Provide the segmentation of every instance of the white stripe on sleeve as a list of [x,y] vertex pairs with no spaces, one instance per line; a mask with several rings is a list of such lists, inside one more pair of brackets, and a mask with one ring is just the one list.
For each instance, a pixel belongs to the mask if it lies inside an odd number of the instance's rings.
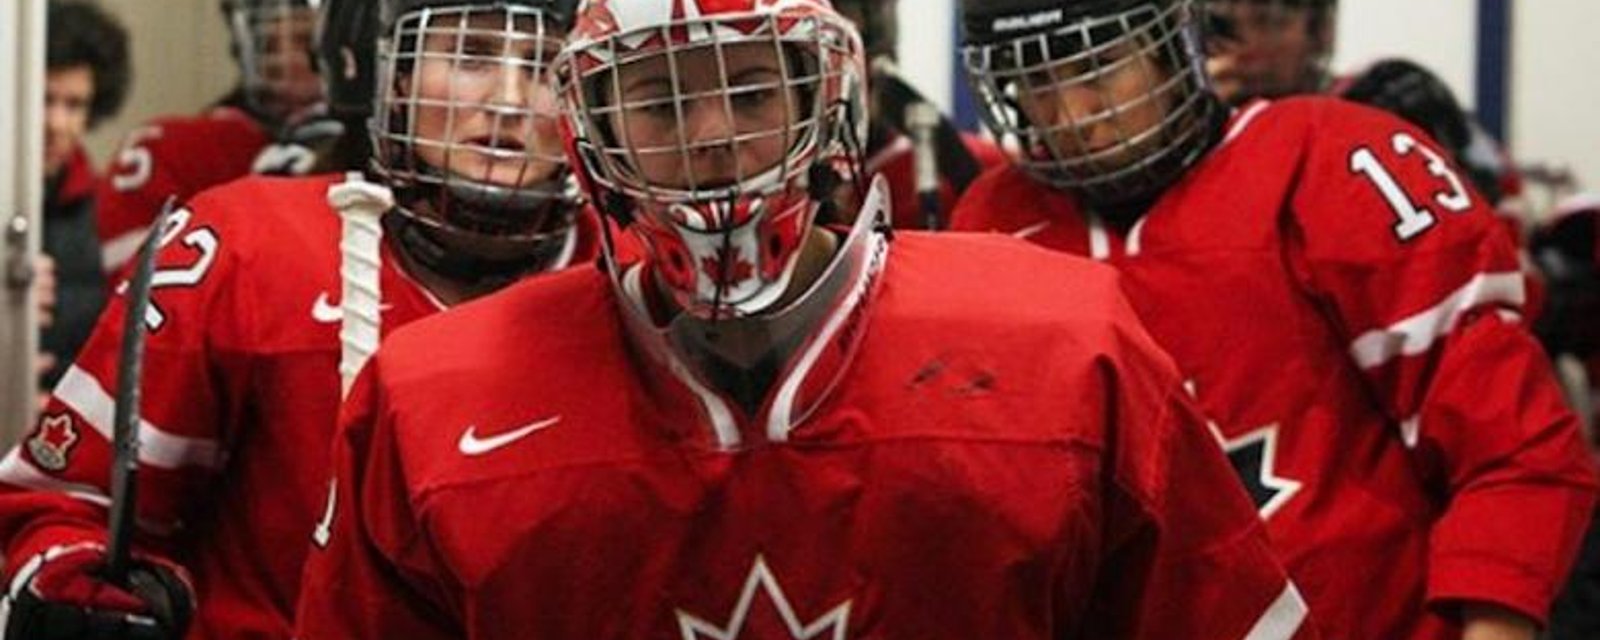
[[1283,591],[1268,607],[1262,616],[1245,636],[1243,640],[1284,640],[1293,637],[1307,619],[1309,607],[1294,584],[1290,581]]
[[28,489],[66,494],[76,499],[102,507],[110,507],[111,499],[100,488],[89,485],[66,482],[50,476],[40,471],[22,458],[19,447],[11,450],[0,462],[0,482]]
[[[221,465],[215,440],[180,436],[166,431],[141,418],[139,434],[139,460],[141,464],[164,469],[175,469],[188,466],[214,468]],[[115,411],[115,400],[94,377],[74,364],[66,372],[55,390],[55,396],[80,415],[97,432],[110,443]]]
[[1433,307],[1386,327],[1369,331],[1358,337],[1350,346],[1350,351],[1357,364],[1364,369],[1370,369],[1383,365],[1397,357],[1425,353],[1440,339],[1449,334],[1467,311],[1486,304],[1521,305],[1525,301],[1524,278],[1520,272],[1481,273]]

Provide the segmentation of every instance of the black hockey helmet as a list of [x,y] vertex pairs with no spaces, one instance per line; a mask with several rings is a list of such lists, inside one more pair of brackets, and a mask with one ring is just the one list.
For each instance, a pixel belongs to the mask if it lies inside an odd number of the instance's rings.
[[[1220,134],[1225,112],[1210,90],[1203,69],[1198,10],[1195,0],[962,0],[962,59],[969,79],[983,105],[983,118],[999,137],[1013,139],[1024,152],[1019,165],[1038,180],[1074,193],[1107,210],[1141,207],[1150,202],[1200,158]],[[1140,71],[1144,88],[1136,95],[1114,95],[1102,81],[1131,70]],[[1061,107],[1062,95],[1091,91],[1093,110]],[[1152,114],[1143,122],[1134,122],[1141,112]]]
[[1530,253],[1545,279],[1547,290],[1547,302],[1534,324],[1535,331],[1550,353],[1587,358],[1600,354],[1600,288],[1600,194],[1582,193],[1568,198],[1558,204],[1550,219],[1535,229],[1529,241]]
[[[490,264],[478,259],[458,269],[445,260],[431,265],[449,275],[469,276],[480,272],[522,272],[554,265],[573,248],[578,195],[561,143],[558,100],[549,68],[564,41],[579,0],[379,0],[370,7],[356,7],[342,13],[354,20],[338,30],[347,40],[371,42],[369,68],[360,53],[351,53],[355,71],[336,92],[343,107],[354,107],[356,91],[367,87],[371,114],[366,126],[372,150],[371,171],[394,190],[399,212],[409,223],[410,237],[470,236],[503,248],[495,253],[513,256]],[[421,247],[413,254],[446,254],[437,247]],[[362,29],[375,28],[376,38],[365,38]]]
[[1412,61],[1401,59],[1385,59],[1372,64],[1364,70],[1340,80],[1332,91],[1344,99],[1375,107],[1396,115],[1424,130],[1446,150],[1483,196],[1493,205],[1498,205],[1507,195],[1505,185],[1514,178],[1515,168],[1501,153],[1500,144],[1481,128],[1456,98],[1454,92],[1434,73]]
[[376,87],[375,52],[379,28],[377,3],[370,0],[321,0],[316,41],[316,58],[327,96],[329,115],[344,120],[364,120],[371,116]]
[[315,72],[312,53],[316,17],[315,0],[221,0],[220,5],[231,39],[230,46],[239,69],[245,104],[258,116],[272,125],[280,125],[319,111],[323,103],[322,86]]

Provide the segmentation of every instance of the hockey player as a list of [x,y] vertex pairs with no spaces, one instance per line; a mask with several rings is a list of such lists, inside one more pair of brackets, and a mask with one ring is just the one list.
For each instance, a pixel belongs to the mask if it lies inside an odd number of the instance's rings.
[[[1337,0],[1210,0],[1207,67],[1218,95],[1231,104],[1242,105],[1253,99],[1277,99],[1299,94],[1326,93],[1386,110],[1427,131],[1493,206],[1522,193],[1521,177],[1501,145],[1464,109],[1446,84],[1432,72],[1410,60],[1382,59],[1346,77],[1333,77],[1328,66],[1336,42]],[[1508,209],[1504,215],[1520,216],[1522,212]]]
[[[1580,193],[1559,202],[1553,217],[1532,234],[1532,253],[1549,282],[1549,304],[1534,327],[1552,356],[1573,358],[1582,364],[1586,375],[1569,378],[1569,393],[1576,395],[1574,406],[1588,406],[1591,411],[1589,442],[1600,461],[1600,441],[1595,435],[1600,424],[1600,339],[1600,251],[1600,194]],[[1597,513],[1566,590],[1553,608],[1548,636],[1551,640],[1576,640],[1600,635],[1600,525],[1600,512]]]
[[[841,0],[834,5],[859,28],[869,63],[870,115],[865,164],[868,174],[880,174],[888,181],[892,205],[891,222],[895,228],[942,229],[948,226],[949,213],[962,191],[985,169],[1008,161],[1003,151],[995,144],[976,135],[961,131],[900,75],[897,56],[899,24],[896,0]],[[919,155],[918,145],[926,145],[926,153]],[[919,167],[918,163],[930,163],[930,167]],[[919,175],[924,177],[924,183],[919,185]]]
[[[145,348],[138,521],[141,545],[130,588],[104,583],[96,576],[104,555],[112,400],[124,298],[116,298],[77,363],[69,370],[31,434],[0,463],[0,536],[7,565],[4,629],[8,640],[91,637],[288,638],[307,541],[328,494],[328,451],[340,396],[340,221],[326,200],[338,177],[251,178],[201,193],[163,226]],[[599,251],[593,220],[580,217],[558,130],[556,93],[546,73],[571,17],[574,0],[504,2],[488,7],[436,0],[388,0],[380,6],[390,19],[383,57],[387,82],[375,84],[372,177],[393,190],[397,206],[384,217],[380,319],[385,332],[523,276],[585,261]]]
[[[1600,264],[1600,193],[1581,193],[1564,199],[1556,206],[1552,216],[1531,235],[1532,255],[1549,283],[1549,305],[1533,327],[1552,356],[1568,355],[1584,364],[1592,390],[1588,394],[1595,400],[1587,404],[1593,408],[1600,402],[1600,321]],[[1600,427],[1600,410],[1590,420],[1590,427]]]
[[311,148],[338,134],[337,123],[319,117],[322,94],[320,82],[312,65],[311,48],[316,18],[315,3],[305,0],[221,0],[222,13],[228,27],[240,76],[240,87],[201,114],[158,118],[127,133],[97,190],[98,212],[103,266],[109,275],[120,271],[138,247],[168,197],[185,200],[207,188],[253,173],[304,175],[316,161]]
[[52,0],[48,3],[44,127],[44,204],[42,214],[41,259],[49,260],[53,273],[52,297],[57,306],[49,316],[41,316],[40,362],[46,366],[40,389],[49,389],[86,340],[108,294],[96,235],[95,174],[83,145],[84,136],[121,109],[132,73],[128,57],[128,35],[124,27],[99,6],[81,1]]
[[1208,15],[1206,68],[1220,97],[1231,104],[1241,104],[1257,98],[1271,99],[1300,94],[1326,92],[1333,81],[1328,68],[1336,40],[1337,0],[1208,0],[1205,5]]
[[1208,86],[1198,57],[1197,5],[1187,0],[972,0],[965,3],[963,55],[992,127],[1027,150],[1024,162],[980,177],[954,213],[956,229],[1001,231],[1118,266],[1135,308],[1175,359],[1217,428],[1294,580],[1304,589],[1323,636],[1338,638],[1528,638],[1568,569],[1594,497],[1595,480],[1574,424],[1537,344],[1517,320],[1524,290],[1515,254],[1485,204],[1424,133],[1388,114],[1343,101],[1315,97],[1256,103],[1231,116]]
[[595,197],[645,239],[647,259],[611,274],[578,269],[530,283],[394,335],[356,383],[338,439],[331,526],[308,562],[297,627],[300,639],[432,638],[1192,638],[1291,637],[1304,618],[1298,597],[1270,560],[1251,511],[1166,358],[1147,340],[1107,270],[1005,239],[888,234],[881,179],[849,230],[815,225],[838,182],[859,178],[861,55],[856,34],[823,0],[607,0],[583,4],[560,68],[574,152]]

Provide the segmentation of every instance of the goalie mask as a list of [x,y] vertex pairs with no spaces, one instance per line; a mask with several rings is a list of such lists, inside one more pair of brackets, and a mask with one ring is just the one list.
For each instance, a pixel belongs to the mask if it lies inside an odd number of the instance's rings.
[[840,180],[856,177],[865,125],[862,109],[863,56],[857,32],[824,0],[598,0],[587,3],[579,16],[560,72],[578,170],[608,213],[636,226],[656,269],[656,279],[678,307],[699,318],[737,318],[763,313],[778,303],[792,279],[801,248],[823,203],[830,202]]
[[247,104],[257,115],[273,125],[290,124],[319,110],[323,99],[323,88],[312,62],[312,47],[317,17],[314,0],[224,0],[220,5],[230,33],[234,55],[240,70],[242,87]]
[[982,115],[997,135],[1014,139],[1024,153],[1018,164],[1039,181],[1076,193],[1092,204],[1112,209],[1146,205],[1180,177],[1216,141],[1225,113],[1208,88],[1202,66],[1198,25],[1193,0],[964,0],[962,57],[970,81],[983,104]]
[[[406,222],[400,236],[415,256],[439,272],[461,279],[489,276],[512,276],[561,264],[575,245],[578,198],[563,151],[559,122],[559,104],[549,67],[563,43],[577,0],[486,1],[384,0],[378,3],[375,78],[364,78],[359,55],[348,60],[349,83],[370,82],[376,94],[368,127],[372,152],[371,170],[395,191],[398,212]],[[359,24],[336,30],[359,34]],[[471,246],[471,258],[462,256],[461,246]],[[354,20],[363,12],[349,11]]]
[[1276,98],[1296,94],[1321,92],[1330,82],[1328,65],[1335,43],[1337,0],[1209,0],[1206,4],[1207,18],[1207,67],[1219,96],[1229,103],[1240,104],[1254,98]]

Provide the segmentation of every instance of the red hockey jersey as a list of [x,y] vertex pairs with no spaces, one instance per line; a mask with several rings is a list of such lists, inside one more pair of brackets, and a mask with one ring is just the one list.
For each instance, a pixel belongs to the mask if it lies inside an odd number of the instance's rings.
[[1420,132],[1387,114],[1321,97],[1249,105],[1232,119],[1224,141],[1125,232],[1011,167],[988,173],[975,184],[954,214],[957,229],[1001,231],[1117,265],[1134,306],[1188,377],[1269,526],[1269,533],[1327,638],[1459,638],[1446,603],[1470,600],[1493,602],[1541,619],[1564,578],[1594,499],[1595,477],[1543,354],[1516,318],[1524,293],[1515,252],[1486,207]]
[[[339,218],[326,202],[326,192],[338,176],[296,178],[251,178],[203,193],[170,219],[154,277],[143,378],[139,524],[150,549],[184,564],[195,578],[199,607],[191,638],[288,638],[307,538],[327,498],[328,451],[339,408]],[[56,389],[36,429],[0,463],[0,534],[6,557],[18,563],[51,546],[104,537],[117,363],[124,312],[123,297],[114,298],[87,346]],[[383,330],[387,331],[439,310],[440,304],[402,272],[386,252],[381,274]],[[592,227],[585,225],[575,254],[583,260],[595,254]]]
[[205,189],[248,175],[259,152],[271,141],[270,133],[244,110],[232,107],[217,107],[201,115],[160,118],[130,132],[113,158],[98,190],[97,203],[104,267],[108,273],[117,273],[136,252],[148,229],[169,196],[183,203]]
[[572,269],[409,327],[386,342],[346,403],[336,447],[336,500],[307,567],[297,629],[301,640],[372,638],[796,639],[807,638],[1189,638],[1294,637],[1304,605],[1273,561],[1246,499],[1182,389],[1174,367],[1137,324],[1109,271],[1000,238],[938,238],[903,232],[890,245],[874,233],[875,268],[865,269],[778,378],[761,412],[748,417],[638,326],[640,271],[629,271],[624,306],[602,273]]

